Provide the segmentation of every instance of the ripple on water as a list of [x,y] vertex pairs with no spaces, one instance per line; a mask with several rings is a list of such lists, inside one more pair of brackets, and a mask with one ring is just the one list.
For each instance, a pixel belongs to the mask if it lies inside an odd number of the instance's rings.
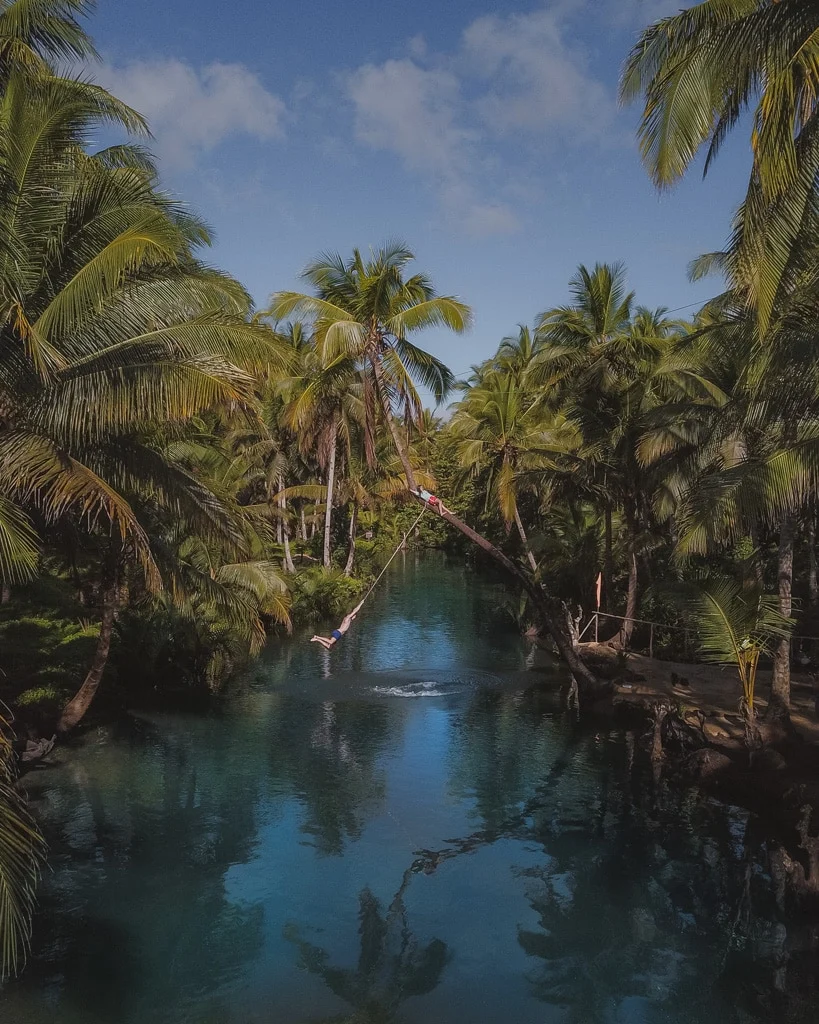
[[492,673],[476,670],[451,671],[422,669],[369,673],[353,672],[336,674],[331,681],[334,688],[341,688],[348,694],[360,697],[421,698],[448,697],[459,694],[472,693],[482,689],[506,688],[507,681]]

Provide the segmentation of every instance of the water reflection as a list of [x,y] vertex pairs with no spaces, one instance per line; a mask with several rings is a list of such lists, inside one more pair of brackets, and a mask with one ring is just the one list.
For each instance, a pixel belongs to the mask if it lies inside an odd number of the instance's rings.
[[359,838],[365,819],[375,813],[385,797],[385,775],[378,759],[391,738],[390,722],[391,710],[388,705],[374,706],[361,703],[325,701],[319,704],[292,700],[282,704],[280,712],[270,724],[268,756],[271,774],[288,782],[302,803],[304,816],[302,828],[310,837],[318,850],[327,855],[341,855],[348,840]]
[[[262,909],[257,905],[237,906],[227,898],[224,882],[225,865],[249,858],[255,839],[258,780],[231,746],[214,742],[205,747],[180,730],[157,731],[148,723],[137,724],[134,732],[100,744],[86,759],[68,764],[57,788],[49,785],[48,772],[37,778],[34,793],[43,787],[38,809],[45,820],[54,875],[45,891],[42,910],[48,925],[46,936],[38,928],[36,955],[19,985],[60,1009],[61,1021],[146,1019],[153,1006],[204,1000],[252,960],[262,943]],[[203,976],[199,953],[206,945],[209,971]],[[236,799],[238,783],[244,799]]]
[[[560,680],[526,668],[527,646],[488,625],[496,594],[459,569],[409,563],[397,572],[364,623],[330,662],[327,680],[315,647],[296,640],[272,651],[210,716],[162,716],[90,735],[54,768],[29,776],[28,785],[51,842],[53,872],[45,881],[33,961],[23,978],[0,991],[0,1020],[23,1024],[297,1024],[306,1020],[391,1024],[486,1024],[504,1019],[520,1024],[686,1024],[816,1020],[819,936],[814,918],[794,915],[776,848],[758,821],[695,794],[655,786],[643,766],[639,738],[606,726],[582,726],[555,698]],[[438,696],[390,697],[388,692],[433,678]]]
[[367,887],[359,894],[359,956],[355,968],[333,967],[327,950],[302,938],[298,926],[290,924],[284,934],[299,949],[301,967],[317,977],[340,999],[353,1009],[352,1015],[334,1016],[326,1020],[359,1024],[393,1024],[398,1018],[401,1005],[411,997],[427,995],[437,987],[449,958],[448,946],[438,938],[422,944],[410,930],[404,896],[413,872],[407,870],[399,888],[386,910]]

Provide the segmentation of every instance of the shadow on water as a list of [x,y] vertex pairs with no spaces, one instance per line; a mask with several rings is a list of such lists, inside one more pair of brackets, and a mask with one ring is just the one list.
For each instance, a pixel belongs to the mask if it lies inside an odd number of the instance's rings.
[[409,559],[391,575],[380,598],[329,664],[302,638],[272,647],[213,715],[158,715],[90,734],[53,767],[26,780],[50,840],[52,871],[44,881],[32,962],[23,977],[0,991],[0,1019],[20,1024],[297,1024],[304,1021],[345,1021],[360,1024],[485,1024],[506,1019],[521,1024],[686,1024],[816,1020],[819,937],[815,922],[790,916],[771,864],[770,838],[754,818],[690,792],[655,787],[642,768],[636,738],[615,728],[581,725],[556,697],[563,677],[547,666],[534,669],[530,647],[492,625],[499,592],[460,568]]

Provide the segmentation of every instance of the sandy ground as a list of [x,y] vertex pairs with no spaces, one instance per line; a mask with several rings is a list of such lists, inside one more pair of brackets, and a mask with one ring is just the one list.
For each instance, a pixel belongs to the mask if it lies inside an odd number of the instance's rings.
[[[701,710],[707,719],[707,731],[716,742],[723,740],[728,747],[741,741],[743,735],[738,708],[741,690],[736,671],[729,666],[679,663],[659,660],[633,653],[628,656],[630,681],[616,685],[616,701],[672,698],[685,708]],[[807,740],[819,744],[819,716],[816,711],[814,683],[806,677],[794,672],[792,680],[792,721],[797,731]],[[615,661],[616,655],[606,644],[580,643],[581,654],[590,655],[592,660]],[[757,678],[756,701],[760,714],[764,714],[767,703],[765,697],[770,685],[770,671],[760,671]],[[672,684],[672,674],[688,683],[687,687]]]

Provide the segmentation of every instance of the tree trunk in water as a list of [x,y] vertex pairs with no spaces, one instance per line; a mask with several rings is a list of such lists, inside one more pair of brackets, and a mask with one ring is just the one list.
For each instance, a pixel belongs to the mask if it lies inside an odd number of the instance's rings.
[[602,606],[605,611],[612,612],[611,592],[613,583],[614,568],[613,563],[613,514],[611,505],[607,504],[605,508],[604,569],[604,581]]
[[357,525],[358,507],[358,503],[354,501],[352,505],[348,538],[348,553],[344,573],[348,577],[352,575],[355,555],[355,548]]
[[84,681],[79,690],[63,710],[57,726],[58,733],[63,734],[76,727],[88,711],[101,682],[108,658],[119,597],[118,585],[114,582],[103,591],[102,615],[98,642],[92,663]]
[[[533,581],[498,548],[450,512],[441,514],[443,518],[484,551],[523,587],[531,599],[537,614],[575,678],[582,694],[593,697],[603,695],[611,690],[611,685],[598,679],[583,662],[567,634],[557,623],[556,618],[548,609],[546,596],[542,588]],[[415,493],[417,486],[406,448],[393,419],[383,379],[383,371],[379,359],[376,355],[370,361],[373,368],[386,421],[406,476],[408,486],[416,500],[421,501]]]
[[808,579],[809,599],[811,605],[814,606],[819,603],[819,572],[817,568],[816,541],[816,517],[815,513],[812,509],[808,517],[807,531],[807,536],[809,567]]
[[515,508],[515,522],[526,553],[527,559],[532,570],[535,574],[537,571],[537,563],[529,546],[528,539],[523,526],[517,506]]
[[284,568],[287,573],[294,574],[296,570],[293,562],[290,548],[289,531],[289,524],[287,518],[287,504],[285,495],[283,494],[284,482],[280,477],[279,485],[280,487],[280,494],[279,503],[281,514],[284,554]]
[[628,582],[627,601],[625,616],[620,630],[616,638],[612,642],[612,646],[624,651],[630,642],[634,626],[634,618],[637,612],[638,574],[638,563],[636,553],[632,550]]
[[326,569],[331,567],[331,553],[330,548],[333,502],[335,473],[337,450],[337,421],[334,419],[332,440],[327,475],[327,489],[323,547],[323,564]]
[[[768,717],[779,720],[789,720],[790,706],[790,668],[791,640],[786,638],[778,641],[774,649],[772,678]],[[782,615],[789,617],[792,610],[792,590],[795,523],[794,517],[788,516],[781,523],[778,558],[778,580],[779,610]]]

